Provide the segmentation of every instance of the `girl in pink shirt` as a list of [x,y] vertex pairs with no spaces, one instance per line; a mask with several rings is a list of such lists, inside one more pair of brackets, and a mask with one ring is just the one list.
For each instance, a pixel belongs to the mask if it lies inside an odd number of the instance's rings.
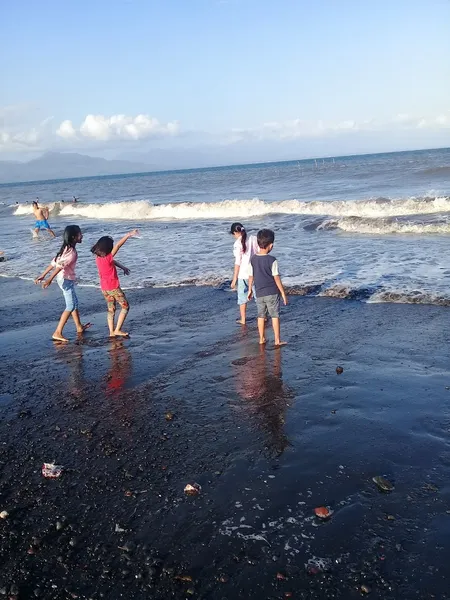
[[[110,335],[110,337],[128,337],[128,333],[121,330],[129,310],[129,305],[126,297],[121,288],[117,273],[117,267],[123,270],[124,274],[128,275],[130,271],[113,258],[123,244],[132,236],[138,235],[138,230],[134,230],[126,234],[115,246],[113,239],[109,236],[102,236],[95,245],[91,248],[91,252],[96,255],[96,262],[100,278],[100,283],[102,292],[107,303],[107,319]],[[115,326],[114,321],[116,308],[116,301],[122,308]]]
[[[43,288],[47,288],[55,277],[65,299],[66,307],[61,316],[57,328],[53,334],[52,339],[59,342],[68,342],[69,340],[63,336],[63,330],[71,314],[72,315],[78,334],[82,333],[92,325],[89,323],[83,325],[80,320],[78,308],[78,299],[75,290],[75,283],[76,279],[75,268],[77,260],[77,256],[76,245],[82,241],[83,237],[80,227],[76,225],[66,226],[64,233],[64,241],[57,255],[48,267],[40,276],[35,279],[36,284],[43,282]],[[53,270],[52,274],[45,282],[45,277]]]

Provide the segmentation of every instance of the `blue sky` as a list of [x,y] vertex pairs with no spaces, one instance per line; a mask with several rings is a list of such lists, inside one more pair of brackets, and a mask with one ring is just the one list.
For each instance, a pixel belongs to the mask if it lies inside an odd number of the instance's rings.
[[23,159],[49,149],[72,150],[104,156],[134,156],[157,149],[199,149],[199,156],[210,148],[220,149],[221,156],[248,155],[249,162],[263,154],[277,159],[285,152],[308,156],[308,147],[319,147],[327,154],[450,144],[450,2],[446,0],[379,0],[375,1],[347,0],[258,0],[77,0],[17,0],[1,3],[0,22],[0,157]]

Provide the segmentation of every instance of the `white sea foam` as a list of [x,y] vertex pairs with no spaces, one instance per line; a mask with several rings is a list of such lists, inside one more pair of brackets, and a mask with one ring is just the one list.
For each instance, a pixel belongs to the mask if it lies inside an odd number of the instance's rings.
[[[288,200],[269,202],[256,198],[244,200],[226,200],[219,202],[172,203],[156,205],[144,200],[106,203],[102,204],[71,204],[55,203],[48,205],[52,216],[60,215],[66,217],[81,217],[93,219],[130,220],[186,220],[243,218],[257,217],[271,214],[312,215],[324,215],[338,217],[367,217],[374,218],[450,212],[450,197],[422,198],[411,198],[402,199],[380,199],[341,201],[307,201]],[[15,215],[26,215],[32,213],[30,205],[19,205],[14,212]]]
[[340,219],[328,219],[316,226],[317,231],[338,229],[342,231],[351,233],[375,235],[398,234],[414,234],[418,235],[425,234],[450,234],[450,222],[426,223],[410,221],[398,221],[390,219],[371,219],[356,217],[345,217]]

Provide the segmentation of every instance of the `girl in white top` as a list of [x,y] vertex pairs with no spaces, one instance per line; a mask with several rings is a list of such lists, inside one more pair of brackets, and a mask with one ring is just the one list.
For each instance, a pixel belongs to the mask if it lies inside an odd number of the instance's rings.
[[233,279],[230,288],[235,289],[237,284],[238,299],[238,303],[240,311],[240,317],[237,321],[238,324],[246,325],[246,313],[248,298],[248,282],[249,274],[248,270],[251,257],[259,251],[257,243],[256,236],[252,235],[248,236],[244,226],[240,223],[236,222],[231,225],[230,232],[236,240],[234,244],[233,251],[235,262]]

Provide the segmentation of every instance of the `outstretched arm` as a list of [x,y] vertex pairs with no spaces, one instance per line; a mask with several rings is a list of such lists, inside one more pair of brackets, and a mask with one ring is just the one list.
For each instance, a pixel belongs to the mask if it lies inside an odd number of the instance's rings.
[[111,252],[112,256],[115,256],[118,251],[127,240],[131,237],[138,235],[139,231],[136,229],[132,231],[127,233],[117,244],[115,244]]
[[115,260],[113,262],[115,266],[123,270],[123,271],[125,275],[129,275],[130,271],[127,267],[123,266],[122,264]]
[[37,277],[34,281],[35,284],[37,284],[43,281],[49,272],[50,272],[55,268],[54,265],[50,264],[41,275]]

